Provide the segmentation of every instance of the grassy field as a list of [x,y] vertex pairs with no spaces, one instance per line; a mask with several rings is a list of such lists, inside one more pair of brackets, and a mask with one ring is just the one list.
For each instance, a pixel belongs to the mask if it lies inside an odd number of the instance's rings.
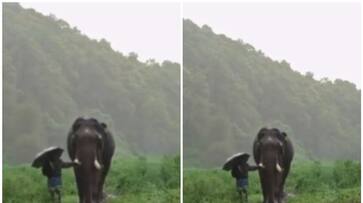
[[[170,203],[179,202],[179,157],[165,157],[161,159],[140,157],[139,158],[115,159],[106,181],[106,191],[110,196],[108,203],[129,202],[151,202]],[[360,163],[349,161],[325,162],[314,162],[306,161],[294,163],[287,181],[286,190],[289,194],[288,203],[309,203],[313,202],[336,203],[360,203]],[[235,187],[235,182],[228,172],[217,169],[184,169],[184,203],[199,202],[218,202],[222,203],[229,202],[239,202]],[[42,176],[39,170],[26,166],[3,166],[3,202],[7,203],[34,202],[50,202],[49,196],[46,185],[46,178]],[[78,201],[77,193],[72,169],[64,169],[63,174],[63,203],[74,203]],[[250,203],[262,202],[261,192],[257,172],[250,172],[249,195]]]
[[[294,203],[356,203],[360,202],[360,163],[351,161],[321,162],[303,161],[305,162],[294,163],[290,174],[287,180],[286,190],[289,194],[288,203]],[[184,202],[187,203],[204,202],[202,203],[213,202],[223,203],[232,202],[240,202],[235,187],[235,181],[231,176],[229,172],[222,171],[221,169],[184,169]],[[260,186],[257,172],[251,172],[249,182],[249,203],[260,203],[262,200],[262,194],[260,190]]]
[[[180,178],[179,157],[150,158],[140,157],[139,158],[115,159],[112,166],[111,170],[108,175],[106,185],[106,191],[109,195],[108,203],[116,203],[120,202],[135,203],[143,202],[172,203],[179,202],[180,196]],[[29,166],[11,166],[3,165],[3,202],[8,203],[46,203],[51,202],[47,188],[47,182],[46,177],[42,176],[40,171]],[[73,203],[78,202],[78,197],[73,173],[73,169],[63,169],[63,203]]]

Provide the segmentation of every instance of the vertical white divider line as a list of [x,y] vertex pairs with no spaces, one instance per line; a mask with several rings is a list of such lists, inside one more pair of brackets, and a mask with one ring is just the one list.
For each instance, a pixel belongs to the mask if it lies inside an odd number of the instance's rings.
[[[360,46],[360,53],[361,55],[360,62],[361,60],[360,64],[361,68],[360,72],[361,76],[360,80],[362,81],[363,76],[362,65],[363,54],[362,49],[363,51],[363,46],[362,35],[360,38],[361,45]],[[363,24],[362,26],[363,18],[362,12],[363,8],[363,3],[361,2],[359,2],[360,6],[360,17],[361,23],[360,25],[361,33],[363,33]],[[363,144],[362,137],[362,129],[361,131],[361,146],[360,150],[361,154],[361,164],[363,160],[363,156],[362,148]],[[362,116],[363,111],[362,110],[363,105],[362,104],[363,95],[361,94],[361,127],[363,123]],[[361,181],[360,183],[362,184],[363,179],[362,174],[362,164],[361,167]],[[363,189],[363,188],[361,185],[361,193],[362,195]],[[362,83],[361,86],[356,88],[362,89]],[[363,197],[361,196],[361,202],[363,202]]]
[[180,202],[183,203],[183,1],[181,1],[183,0],[179,1],[180,9],[180,33],[181,31],[180,40]]
[[[0,117],[1,127],[1,136],[0,143],[1,147],[0,154],[0,168],[1,172],[0,177],[1,184],[0,185],[0,202],[3,202],[3,196],[2,198],[3,192],[3,142],[2,144],[3,138],[3,107],[0,111],[1,113]],[[1,70],[0,76],[1,80],[1,86],[0,84],[1,92],[1,101],[0,99],[1,108],[3,105],[3,64],[3,40],[2,42],[3,36],[3,32],[1,32],[0,35],[1,42],[0,43],[0,48],[1,54],[0,58]],[[3,1],[0,7],[0,20],[1,28],[3,25],[3,5]]]

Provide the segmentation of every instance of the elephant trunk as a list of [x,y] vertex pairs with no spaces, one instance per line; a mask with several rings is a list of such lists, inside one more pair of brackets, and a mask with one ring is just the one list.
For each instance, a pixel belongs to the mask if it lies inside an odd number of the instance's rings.
[[76,150],[75,158],[74,162],[78,162],[79,163],[77,167],[75,167],[75,172],[77,177],[77,182],[79,189],[80,194],[84,197],[85,202],[88,203],[98,202],[99,196],[99,183],[101,179],[102,174],[101,165],[98,160],[96,153],[95,148],[91,146],[87,146]]
[[277,192],[279,187],[280,178],[282,175],[283,168],[281,166],[278,160],[278,155],[274,153],[268,152],[266,153],[262,153],[260,157],[259,162],[258,164],[260,168],[259,173],[265,201],[269,203],[274,203],[278,201],[276,197]]

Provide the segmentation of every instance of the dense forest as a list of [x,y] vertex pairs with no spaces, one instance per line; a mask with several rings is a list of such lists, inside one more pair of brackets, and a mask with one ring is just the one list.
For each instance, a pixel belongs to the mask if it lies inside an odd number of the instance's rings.
[[109,42],[104,39],[98,40],[91,39],[74,27],[53,15],[45,16],[32,9],[23,9],[18,3],[3,3],[3,139],[4,162],[9,163],[17,163],[30,162],[37,152],[48,146],[53,145],[65,146],[66,135],[73,121],[79,116],[95,117],[107,123],[114,135],[118,143],[117,152],[125,154],[175,154],[179,152],[180,129],[179,125],[180,97],[180,65],[166,60],[160,64],[151,59],[144,63],[139,61],[135,52],[125,55],[112,49]]
[[189,20],[184,20],[183,36],[184,96],[184,163],[188,166],[220,166],[228,156],[236,152],[243,151],[250,153],[253,140],[259,129],[265,126],[279,128],[285,131],[292,140],[295,146],[297,159],[327,160],[346,159],[360,160],[360,90],[350,82],[338,79],[333,81],[326,78],[319,80],[314,79],[313,73],[309,72],[303,74],[293,70],[285,60],[277,61],[270,58],[261,51],[256,49],[251,45],[240,40],[233,40],[222,34],[216,34],[206,25],[199,27]]

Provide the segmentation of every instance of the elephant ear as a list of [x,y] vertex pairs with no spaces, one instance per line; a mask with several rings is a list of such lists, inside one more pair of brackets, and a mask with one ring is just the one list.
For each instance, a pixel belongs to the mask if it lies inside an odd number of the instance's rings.
[[278,137],[281,141],[285,142],[287,138],[287,134],[284,132],[282,132],[278,134],[279,136]]
[[[74,152],[74,145],[75,133],[79,128],[81,125],[82,121],[84,121],[84,118],[82,117],[78,117],[74,122],[70,129],[68,133],[67,143],[68,147],[68,150],[70,155],[73,156]],[[72,158],[74,157],[70,157]]]
[[105,136],[106,135],[108,130],[107,127],[108,127],[104,122],[100,122],[98,126],[98,129],[101,134]]
[[73,126],[72,126],[69,131],[68,134],[67,141],[67,145],[68,153],[71,159],[73,160],[74,158],[74,142],[75,136],[73,128]]
[[261,145],[260,141],[264,136],[264,134],[267,129],[267,128],[263,127],[265,128],[261,128],[257,134],[257,135],[254,141],[253,148],[253,154],[256,164],[259,164],[260,160],[260,145]]
[[102,128],[106,129],[107,127],[107,125],[106,124],[102,122],[101,124]]

